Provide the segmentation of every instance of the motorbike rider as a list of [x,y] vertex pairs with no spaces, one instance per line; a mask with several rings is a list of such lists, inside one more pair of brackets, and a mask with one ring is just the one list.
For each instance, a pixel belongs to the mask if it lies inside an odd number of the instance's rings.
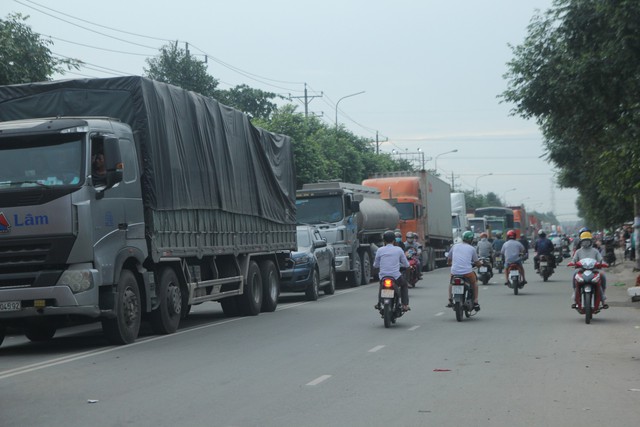
[[414,249],[415,253],[415,258],[417,262],[419,278],[422,279],[422,270],[421,257],[422,249],[416,239],[417,234],[411,231],[406,233],[406,240],[404,243],[404,248],[405,252],[410,249]]
[[500,253],[503,246],[505,242],[502,238],[502,232],[498,231],[495,234],[496,237],[492,243],[493,249],[494,249],[494,253]]
[[491,276],[493,276],[492,267],[494,260],[494,251],[492,243],[488,241],[488,237],[486,232],[480,233],[480,241],[478,241],[476,248],[479,258],[488,258],[490,263],[489,268],[489,272]]
[[[474,297],[474,311],[480,311],[480,307],[478,303],[478,291],[477,278],[476,274],[473,270],[473,266],[478,267],[481,265],[476,250],[472,245],[474,238],[474,233],[471,231],[465,231],[462,236],[462,242],[454,244],[449,251],[447,259],[447,265],[451,266],[451,276],[456,275],[464,276],[473,287]],[[447,307],[453,307],[451,279],[448,289],[449,302]]]
[[539,271],[539,264],[540,256],[544,254],[547,258],[547,261],[553,270],[556,266],[555,261],[554,250],[554,246],[552,242],[546,237],[546,232],[541,229],[538,233],[539,238],[535,241],[534,250],[535,253],[534,258],[534,266],[537,274]]
[[394,244],[399,247],[404,251],[406,251],[405,246],[402,240],[402,235],[400,231],[401,230],[396,230],[395,233],[395,240]]
[[[384,277],[391,277],[395,279],[396,283],[400,288],[400,292],[402,307],[402,311],[410,311],[409,307],[408,284],[400,271],[401,267],[409,268],[409,264],[404,251],[400,248],[394,245],[395,239],[395,232],[388,230],[383,235],[385,246],[378,249],[375,256],[373,267],[378,270],[378,275],[381,279]],[[379,311],[380,306],[379,302],[373,307]]]
[[[501,250],[501,253],[503,257],[505,267],[507,267],[511,264],[516,264],[522,278],[523,284],[527,284],[522,263],[522,259],[525,249],[523,245],[516,239],[516,234],[515,230],[509,230],[507,233],[507,240],[504,244]],[[508,268],[505,268],[505,274],[506,280],[505,285],[509,286],[508,273]]]
[[519,240],[525,249],[524,255],[523,259],[525,260],[528,259],[528,255],[530,247],[528,238],[527,238],[525,233],[522,233],[520,238]]
[[[572,261],[576,263],[582,259],[589,258],[595,259],[598,263],[604,261],[601,254],[593,245],[593,238],[592,233],[588,231],[584,231],[579,235],[580,247],[574,254]],[[602,308],[606,309],[610,307],[606,302],[606,275],[600,270],[601,279],[602,301]],[[574,273],[572,282],[573,286],[572,303],[572,308],[576,308],[575,299],[575,290],[576,286],[575,279],[578,269]]]

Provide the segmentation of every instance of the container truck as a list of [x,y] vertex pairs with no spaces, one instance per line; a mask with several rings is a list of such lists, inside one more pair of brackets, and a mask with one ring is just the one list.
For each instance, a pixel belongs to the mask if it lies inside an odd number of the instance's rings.
[[454,242],[462,242],[462,234],[468,229],[469,225],[467,219],[465,193],[450,193],[452,216],[452,235]]
[[381,197],[397,209],[400,217],[397,226],[405,236],[408,231],[416,232],[419,237],[419,242],[422,246],[422,265],[426,272],[447,264],[445,254],[452,242],[450,185],[424,170],[423,170],[418,172],[393,172],[375,175],[369,179],[363,181],[363,185],[377,188],[381,193]]
[[296,193],[297,220],[298,224],[309,224],[317,226],[321,234],[334,249],[336,279],[354,286],[369,283],[372,276],[372,263],[377,249],[383,242],[383,233],[396,227],[399,217],[397,210],[381,199],[379,191],[375,188],[349,183],[331,181],[305,184]]
[[[51,339],[59,326],[77,320],[101,321],[104,334],[112,344],[128,344],[137,338],[142,317],[148,318],[155,333],[173,333],[194,304],[219,300],[225,315],[252,315],[277,309],[280,270],[290,262],[290,252],[296,249],[295,178],[290,138],[253,127],[247,116],[202,95],[140,77],[121,77],[107,79],[80,79],[0,87],[0,343],[8,327],[21,329],[33,342]],[[107,171],[104,180],[98,180],[91,159],[103,154]]]

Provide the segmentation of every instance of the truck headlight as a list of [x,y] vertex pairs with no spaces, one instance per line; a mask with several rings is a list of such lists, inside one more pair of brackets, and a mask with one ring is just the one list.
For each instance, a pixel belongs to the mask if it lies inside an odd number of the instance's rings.
[[77,293],[85,291],[93,287],[93,277],[90,271],[84,270],[66,270],[60,277],[56,285],[62,285],[67,286],[71,289],[73,293]]

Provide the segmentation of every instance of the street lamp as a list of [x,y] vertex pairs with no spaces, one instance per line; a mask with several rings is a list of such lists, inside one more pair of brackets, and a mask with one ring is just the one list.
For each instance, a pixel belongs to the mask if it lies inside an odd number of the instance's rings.
[[336,142],[338,139],[338,106],[341,101],[346,98],[355,96],[361,94],[365,93],[365,91],[361,91],[359,92],[347,95],[342,97],[336,102],[335,111],[335,122],[336,138]]
[[506,193],[508,193],[508,192],[517,190],[516,188],[512,188],[508,190],[506,190],[503,194],[503,198],[502,198],[505,205],[509,205],[508,204],[506,200]]
[[493,173],[487,173],[489,174],[484,174],[477,177],[475,183],[474,191],[474,195],[476,195],[477,197],[478,181],[480,178],[493,175]]
[[455,153],[459,151],[456,149],[455,149],[453,150],[439,154],[435,156],[434,167],[434,169],[437,173],[437,161],[438,157],[439,157],[446,154]]

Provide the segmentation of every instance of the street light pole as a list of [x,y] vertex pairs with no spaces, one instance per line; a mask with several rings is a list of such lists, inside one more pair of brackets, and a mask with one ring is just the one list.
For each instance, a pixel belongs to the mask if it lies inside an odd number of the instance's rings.
[[365,93],[365,91],[361,91],[359,92],[347,95],[342,97],[336,102],[335,111],[335,125],[336,139],[336,143],[338,140],[338,106],[341,101],[346,98],[355,96],[361,94]]
[[478,185],[478,181],[480,178],[493,175],[493,173],[487,173],[489,174],[484,174],[477,177],[475,183],[474,191],[474,195],[477,196]]
[[441,156],[446,154],[455,153],[459,151],[456,149],[453,150],[439,154],[435,156],[434,165],[434,169],[437,173],[437,159]]

